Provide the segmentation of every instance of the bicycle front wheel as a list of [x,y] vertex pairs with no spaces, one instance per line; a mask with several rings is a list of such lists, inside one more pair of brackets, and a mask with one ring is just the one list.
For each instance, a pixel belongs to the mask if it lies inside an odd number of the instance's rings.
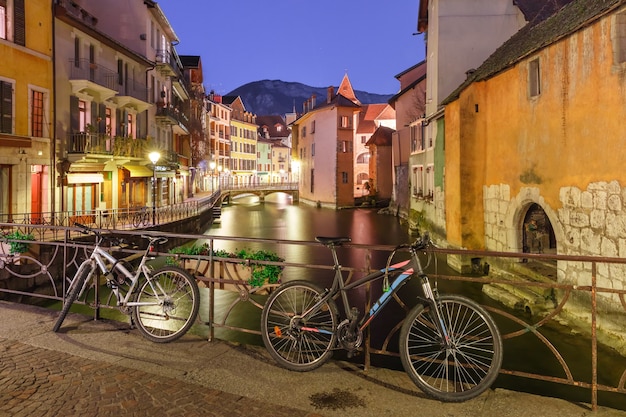
[[268,299],[262,311],[261,327],[262,339],[269,353],[281,366],[294,371],[308,371],[319,367],[330,358],[337,339],[336,331],[338,317],[336,303],[331,298],[325,302],[314,311],[309,312],[310,308],[320,300],[322,292],[316,285],[303,281],[291,281],[280,286]]
[[61,311],[53,327],[53,332],[58,332],[72,305],[77,298],[92,270],[92,264],[87,261],[82,263],[71,282]]
[[177,339],[184,335],[194,323],[197,317],[200,303],[199,290],[195,279],[185,271],[177,267],[167,266],[156,271],[149,279],[145,279],[140,285],[134,301],[141,304],[134,306],[132,312],[134,321],[143,336],[154,342],[169,342]]
[[441,401],[452,402],[466,401],[479,395],[489,388],[498,375],[502,361],[502,340],[496,324],[486,310],[472,300],[461,296],[447,295],[440,297],[439,302],[442,324],[446,329],[450,339],[447,343],[443,339],[430,308],[419,305],[410,311],[403,324],[400,335],[400,356],[405,370],[417,386],[428,395]]

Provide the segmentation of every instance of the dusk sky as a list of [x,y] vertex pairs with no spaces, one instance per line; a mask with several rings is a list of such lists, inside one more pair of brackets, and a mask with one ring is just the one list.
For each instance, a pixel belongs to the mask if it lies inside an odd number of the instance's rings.
[[399,83],[395,75],[423,60],[425,47],[423,35],[416,35],[418,0],[227,0],[223,1],[201,0],[157,0],[181,42],[175,47],[180,55],[200,55],[203,65],[205,86],[220,94],[225,94],[246,83],[265,79],[298,82],[315,87],[338,86],[346,72],[354,89],[378,94],[393,94],[399,91]]

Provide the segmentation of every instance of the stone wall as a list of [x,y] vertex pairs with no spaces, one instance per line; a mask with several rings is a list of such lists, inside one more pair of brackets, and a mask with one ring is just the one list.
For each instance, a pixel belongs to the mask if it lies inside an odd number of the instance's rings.
[[[613,257],[626,258],[626,188],[622,188],[618,181],[590,183],[584,191],[576,187],[565,187],[560,190],[559,200],[562,206],[555,208],[549,206],[541,195],[538,188],[524,186],[516,196],[511,196],[510,187],[505,184],[485,186],[483,194],[486,249],[505,252],[522,252],[522,232],[524,216],[532,203],[539,204],[545,211],[553,228],[557,244],[557,254],[566,255]],[[626,315],[619,294],[599,290],[597,300],[599,325],[606,341],[626,352],[624,341],[623,324]],[[557,283],[591,286],[592,274],[591,262],[563,261],[559,260],[557,264]],[[626,265],[613,263],[597,263],[596,280],[597,287],[613,290],[626,290]],[[591,297],[588,291],[573,291],[570,300],[566,303],[562,316],[570,325],[572,320],[578,323],[591,321]],[[559,292],[557,302],[565,293]]]

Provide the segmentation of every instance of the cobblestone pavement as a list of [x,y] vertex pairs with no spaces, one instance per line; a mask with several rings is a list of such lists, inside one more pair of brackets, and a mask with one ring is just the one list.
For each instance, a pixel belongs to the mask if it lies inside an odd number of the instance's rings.
[[0,301],[0,416],[210,416],[301,417],[402,417],[424,415],[431,417],[510,417],[563,416],[626,417],[626,412],[601,407],[594,413],[587,404],[576,404],[558,399],[499,389],[489,391],[475,399],[459,404],[442,403],[428,398],[415,387],[404,372],[371,367],[366,373],[356,364],[333,360],[311,373],[290,372],[275,365],[261,346],[243,346],[221,341],[209,342],[197,336],[187,335],[174,343],[158,344],[147,341],[125,324],[70,314],[58,334],[50,331],[58,313],[40,308]]
[[312,413],[287,407],[274,405],[242,396],[204,387],[198,384],[188,383],[169,377],[152,374],[138,370],[70,355],[65,352],[46,350],[11,340],[0,339],[0,354],[2,361],[0,368],[0,416],[118,416],[122,415],[143,416],[165,415],[170,416],[253,416],[268,417],[315,416]]

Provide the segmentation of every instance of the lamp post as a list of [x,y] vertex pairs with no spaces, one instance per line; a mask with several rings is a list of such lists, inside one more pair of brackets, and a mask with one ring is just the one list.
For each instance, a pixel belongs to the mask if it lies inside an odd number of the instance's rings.
[[216,164],[213,160],[209,165],[211,172],[211,195],[214,191],[214,172]]
[[153,193],[152,198],[152,222],[154,226],[156,223],[156,183],[156,164],[161,157],[160,152],[154,151],[149,154],[149,158],[152,163],[153,167],[153,185],[152,189]]

